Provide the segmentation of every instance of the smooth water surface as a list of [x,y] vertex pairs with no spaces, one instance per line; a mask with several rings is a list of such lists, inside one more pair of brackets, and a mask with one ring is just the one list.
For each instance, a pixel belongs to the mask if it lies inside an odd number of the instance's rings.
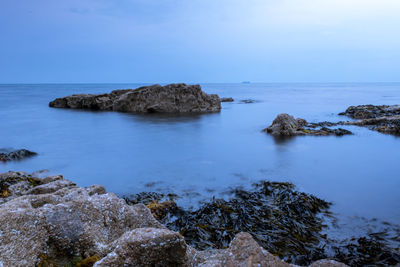
[[[209,93],[216,93],[223,97],[233,97],[236,101],[232,103],[222,103],[221,113],[188,116],[152,115],[140,115],[112,112],[96,112],[49,108],[47,103],[55,98],[78,93],[102,93],[124,88],[137,88],[140,84],[66,84],[0,85],[0,148],[25,148],[39,153],[39,156],[18,162],[0,163],[0,173],[10,170],[30,172],[47,169],[53,174],[61,174],[82,186],[101,184],[111,191],[121,195],[143,191],[172,192],[185,197],[179,200],[181,205],[190,206],[213,196],[220,197],[232,186],[248,186],[261,179],[293,182],[300,191],[308,192],[334,203],[333,211],[346,216],[362,216],[368,218],[376,218],[400,224],[400,138],[353,126],[347,128],[354,132],[353,136],[333,137],[298,137],[285,141],[277,140],[261,131],[280,113],[288,113],[312,122],[323,121],[336,121],[346,119],[336,115],[351,105],[366,104],[400,104],[400,84],[390,83],[371,84],[203,84],[202,89]],[[241,104],[238,100],[254,99],[257,103]]]

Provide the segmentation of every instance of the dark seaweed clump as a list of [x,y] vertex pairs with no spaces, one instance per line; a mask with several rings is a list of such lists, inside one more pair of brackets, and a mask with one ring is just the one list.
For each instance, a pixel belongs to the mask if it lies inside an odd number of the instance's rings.
[[393,265],[400,263],[399,252],[388,246],[383,238],[373,234],[366,237],[348,239],[340,241],[329,239],[325,233],[328,226],[324,223],[335,218],[329,211],[330,203],[309,194],[296,191],[293,185],[289,183],[265,182],[256,183],[251,190],[237,188],[230,191],[231,195],[230,200],[218,199],[213,199],[200,205],[199,209],[187,210],[177,206],[174,200],[178,196],[144,192],[139,194],[124,197],[128,204],[144,203],[150,209],[156,218],[170,229],[182,233],[187,243],[200,250],[212,248],[227,248],[237,233],[244,231],[250,233],[260,245],[270,252],[288,262],[303,265],[307,265],[317,260],[327,258],[334,259],[352,266],[377,265]]
[[350,266],[392,266],[400,263],[400,259],[399,248],[390,248],[385,241],[373,234],[370,234],[365,237],[353,238],[349,241],[347,240],[338,242],[331,239],[332,246],[327,241],[327,245],[333,252],[332,257],[338,261],[348,264]]

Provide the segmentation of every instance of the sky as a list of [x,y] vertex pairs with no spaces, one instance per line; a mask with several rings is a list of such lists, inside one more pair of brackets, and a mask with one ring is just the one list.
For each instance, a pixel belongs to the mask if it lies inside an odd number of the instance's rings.
[[0,0],[0,83],[106,83],[231,82],[249,81],[254,82],[389,82],[400,81],[400,0],[34,0]]

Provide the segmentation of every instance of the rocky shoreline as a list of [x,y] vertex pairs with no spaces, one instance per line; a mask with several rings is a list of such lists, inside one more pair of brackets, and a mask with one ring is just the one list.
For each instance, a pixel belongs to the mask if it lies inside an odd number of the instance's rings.
[[[255,185],[254,191],[234,190],[232,200],[214,200],[195,211],[184,211],[172,200],[166,203],[160,195],[143,193],[133,197],[122,199],[98,185],[82,188],[65,179],[61,175],[39,178],[23,172],[0,173],[0,266],[203,266],[295,266],[294,262],[312,266],[347,266],[333,259],[342,259],[352,265],[358,265],[376,263],[387,265],[399,263],[400,257],[381,242],[369,240],[341,247],[329,246],[337,251],[336,256],[322,253],[318,245],[324,237],[320,230],[324,227],[320,215],[327,212],[330,204],[311,195],[295,191],[292,184],[264,182]],[[357,248],[352,252],[350,248]]]
[[[51,176],[41,179],[22,172],[10,172],[0,174],[1,192],[8,191],[0,199],[0,266],[150,266],[294,266],[284,262],[264,249],[247,233],[238,233],[227,248],[200,251],[188,245],[181,234],[168,229],[153,217],[149,209],[143,204],[128,205],[124,200],[111,193],[107,193],[103,186],[98,185],[82,188],[60,176]],[[346,265],[330,260],[320,260],[309,266],[344,266]]]

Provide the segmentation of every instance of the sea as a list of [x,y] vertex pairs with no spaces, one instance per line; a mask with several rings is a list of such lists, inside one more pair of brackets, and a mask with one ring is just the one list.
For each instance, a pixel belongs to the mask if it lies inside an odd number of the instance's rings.
[[223,103],[220,113],[187,115],[148,114],[144,115],[114,112],[77,110],[50,108],[47,103],[58,97],[82,93],[98,94],[117,89],[136,88],[146,84],[0,84],[0,148],[6,150],[23,148],[37,152],[38,156],[16,162],[0,163],[0,172],[15,171],[35,172],[42,171],[42,175],[61,174],[81,187],[96,184],[104,185],[107,190],[121,196],[147,191],[178,194],[178,205],[192,209],[211,198],[227,198],[229,190],[237,187],[250,188],[253,183],[263,180],[293,183],[299,191],[310,193],[332,203],[332,211],[340,218],[374,220],[400,225],[400,138],[355,126],[342,126],[355,134],[346,136],[301,136],[290,139],[281,140],[262,132],[278,114],[284,113],[303,118],[310,122],[348,120],[338,114],[351,105],[370,104],[400,104],[400,83],[242,83],[220,84],[203,83],[201,88],[208,93],[217,94],[221,97],[233,97],[236,101]]

